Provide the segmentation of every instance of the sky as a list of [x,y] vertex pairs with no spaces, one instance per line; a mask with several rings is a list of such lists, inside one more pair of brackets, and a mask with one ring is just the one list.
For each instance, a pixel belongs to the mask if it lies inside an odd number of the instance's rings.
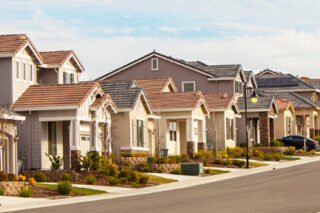
[[82,80],[94,79],[128,63],[154,50],[166,55],[185,60],[199,60],[209,64],[241,64],[244,70],[251,70],[256,73],[267,68],[274,70],[301,76],[319,77],[320,57],[320,1],[316,0],[182,0],[52,0],[1,0],[0,9],[0,34],[26,33],[39,51],[49,51],[69,49],[73,49],[86,69],[85,73],[81,76]]

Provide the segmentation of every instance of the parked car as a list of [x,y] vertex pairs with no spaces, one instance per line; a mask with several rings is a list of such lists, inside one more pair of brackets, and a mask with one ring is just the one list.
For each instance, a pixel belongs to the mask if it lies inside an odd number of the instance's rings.
[[[304,137],[300,135],[290,135],[277,140],[283,142],[285,146],[293,146],[297,149],[303,149],[304,147]],[[313,150],[318,150],[319,144],[318,146],[318,141],[312,140],[314,139],[308,138],[306,136],[306,143],[307,149],[308,151]]]

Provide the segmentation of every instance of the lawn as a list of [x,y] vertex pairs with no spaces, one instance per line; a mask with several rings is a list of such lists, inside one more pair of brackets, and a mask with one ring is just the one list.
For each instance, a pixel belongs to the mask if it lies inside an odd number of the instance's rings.
[[283,160],[295,161],[293,160],[299,160],[301,159],[297,157],[283,156],[280,158]]
[[[257,167],[266,166],[269,164],[260,163],[256,162],[249,162],[249,165],[253,167]],[[248,165],[245,163],[244,167],[245,167]]]
[[[86,188],[72,187],[72,192],[80,194],[93,195],[107,193],[107,192],[99,190],[88,189]],[[57,185],[45,184],[37,184],[37,186],[38,186],[54,190],[57,190]]]
[[212,169],[211,171],[213,172],[210,174],[217,175],[227,173],[231,172],[230,171],[220,170]]
[[170,179],[157,176],[151,175],[142,174],[148,176],[149,176],[150,180],[150,182],[154,182],[160,184],[165,184],[170,183],[178,181],[176,180]]

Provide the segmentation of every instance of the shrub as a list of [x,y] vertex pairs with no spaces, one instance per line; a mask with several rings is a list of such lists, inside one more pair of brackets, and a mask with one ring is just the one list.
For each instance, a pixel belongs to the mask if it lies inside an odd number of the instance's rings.
[[177,164],[177,162],[175,158],[167,158],[166,161],[167,164]]
[[9,173],[8,176],[8,181],[15,181],[16,179],[16,175],[11,173]]
[[232,164],[239,167],[240,168],[241,168],[245,165],[245,161],[239,160],[232,160]]
[[28,178],[28,183],[33,186],[37,185],[36,184],[36,180],[33,178]]
[[128,183],[128,179],[124,177],[120,178],[120,183],[123,184],[127,184]]
[[266,161],[271,161],[272,159],[272,154],[267,154],[266,152],[263,156],[263,160]]
[[177,155],[171,155],[167,157],[169,158],[177,160],[176,161],[176,163],[181,163],[183,156],[182,158],[182,154],[181,156]]
[[162,158],[158,158],[156,161],[156,164],[165,164],[166,162],[165,158],[161,157]]
[[263,147],[263,145],[261,144],[255,144],[254,147]]
[[281,159],[281,154],[279,153],[276,153],[272,154],[273,159],[276,161],[280,161]]
[[316,154],[316,150],[312,149],[314,150],[311,150],[311,154],[314,155]]
[[122,164],[125,166],[130,167],[130,162],[128,161],[126,161]]
[[119,184],[119,179],[118,179],[114,177],[109,177],[108,181],[110,185],[115,185]]
[[72,190],[72,186],[70,181],[59,181],[57,184],[57,190],[60,195],[66,195],[70,194]]
[[0,187],[0,195],[4,195],[5,191],[5,187],[1,186]]
[[315,140],[319,142],[320,144],[320,135],[316,136],[315,135],[314,140]]
[[132,157],[132,153],[127,152],[123,152],[119,154],[121,155],[119,156],[126,157]]
[[147,162],[143,161],[141,162],[140,162],[139,166],[142,168],[146,166],[148,166]]
[[91,184],[91,185],[95,183],[96,179],[94,175],[90,174],[86,176],[86,182],[87,184]]
[[139,182],[139,183],[144,185],[148,184],[150,179],[149,176],[146,176],[144,175],[140,177]]
[[190,160],[190,156],[187,154],[182,154],[181,157],[181,162],[188,162]]
[[136,182],[138,179],[138,173],[136,171],[132,171],[130,179],[132,182]]
[[242,147],[246,147],[246,143],[240,143],[239,146]]
[[118,171],[119,167],[115,164],[111,164],[109,169],[110,173],[109,171],[110,174],[109,175],[114,177],[117,176]]
[[0,172],[0,182],[3,181],[8,181],[8,175],[5,173],[1,171]]
[[227,166],[232,162],[228,159],[222,161],[222,165]]
[[88,154],[91,160],[92,164],[92,167],[91,165],[90,169],[95,170],[96,170],[100,169],[101,157],[100,157],[98,152],[89,152]]
[[119,173],[118,177],[121,178],[125,178],[130,179],[131,178],[132,170],[128,169],[122,169]]
[[15,180],[20,181],[24,181],[22,182],[26,181],[26,176],[25,176],[21,174],[15,178],[17,179]]
[[31,197],[32,195],[32,189],[29,187],[21,187],[19,191],[19,196],[22,197]]
[[89,170],[93,167],[94,164],[92,159],[91,157],[92,153],[88,153],[84,156],[80,156],[80,167],[88,171]]
[[223,160],[219,159],[218,159],[214,161],[214,164],[217,164],[222,165],[223,164]]
[[163,168],[158,168],[157,171],[157,173],[163,173],[164,172]]
[[46,153],[46,154],[49,159],[51,163],[51,170],[58,170],[62,167],[64,159],[64,157],[62,157],[55,155],[50,155]]
[[139,188],[139,184],[135,182],[131,182],[130,185],[135,188]]
[[36,172],[34,175],[34,179],[38,182],[46,182],[47,181],[47,177],[46,176],[43,172]]
[[61,180],[64,181],[71,181],[72,180],[72,176],[68,173],[63,173],[61,176]]
[[278,140],[274,139],[270,142],[270,146],[280,146],[280,147],[284,146],[284,143]]
[[150,172],[151,170],[149,166],[146,166],[142,168],[142,172]]
[[109,175],[110,173],[110,160],[109,158],[105,158],[104,156],[102,157],[101,158],[100,166],[101,172],[101,173],[105,175]]
[[177,168],[176,168],[170,173],[175,174],[182,174],[182,173],[181,169]]
[[210,169],[205,169],[204,168],[203,173],[208,174],[212,174],[212,170]]
[[303,149],[299,149],[298,152],[299,153],[304,154],[304,150]]
[[294,155],[296,150],[295,147],[289,147],[286,151],[282,152],[286,155],[290,155],[288,156],[293,155]]

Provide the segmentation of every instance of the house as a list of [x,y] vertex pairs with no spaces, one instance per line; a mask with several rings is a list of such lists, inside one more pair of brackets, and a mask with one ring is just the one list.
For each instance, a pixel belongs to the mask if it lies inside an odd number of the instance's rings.
[[159,147],[159,151],[164,150],[168,150],[168,155],[175,155],[186,154],[193,155],[200,150],[206,150],[206,120],[209,116],[209,109],[202,92],[178,92],[172,78],[162,78],[160,79],[148,79],[136,80],[138,86],[142,87],[145,91],[154,113],[161,118],[158,121],[158,130],[156,133],[158,138],[157,145]]
[[277,139],[282,138],[289,135],[292,135],[294,131],[292,130],[294,129],[293,125],[295,118],[295,111],[291,102],[285,99],[276,99],[276,104],[278,111],[278,116],[275,120],[275,138]]
[[117,153],[120,152],[129,152],[133,153],[138,152],[147,153],[151,155],[155,155],[155,148],[154,119],[158,119],[158,116],[154,115],[145,93],[143,89],[137,86],[136,82],[132,80],[101,80],[99,83],[104,92],[110,95],[117,107],[119,113],[112,113],[112,138],[113,152]]
[[10,173],[17,174],[18,172],[18,152],[17,145],[18,141],[17,130],[16,122],[23,122],[25,119],[25,117],[13,112],[7,110],[3,108],[0,108],[0,171],[2,171],[6,173]]
[[106,154],[111,152],[111,112],[116,112],[117,108],[108,94],[104,93],[98,82],[82,82],[84,83],[72,84],[40,85],[30,86],[18,99],[11,107],[15,112],[19,112],[26,117],[26,121],[20,125],[18,134],[20,141],[18,145],[19,149],[19,157],[23,162],[24,169],[49,169],[51,165],[46,153],[59,156],[64,157],[64,169],[77,168],[79,165],[79,159],[80,155],[85,155],[88,151],[93,151]]
[[220,93],[226,93],[231,97],[240,97],[243,95],[244,75],[241,65],[208,65],[199,61],[186,61],[173,58],[154,51],[119,68],[102,76],[97,79],[129,80],[140,79],[146,79],[165,78],[172,77],[173,80],[178,90],[184,92],[189,91],[201,91],[205,94]]
[[[275,123],[274,119],[277,119],[278,112],[274,97],[270,96],[260,96],[258,99],[258,103],[252,103],[250,98],[247,97],[248,127],[248,137],[250,146],[253,146],[257,144],[261,144],[266,146],[270,145],[271,140],[275,138]],[[245,112],[245,102],[244,98],[239,98],[237,103],[240,109],[241,115],[241,119],[237,119],[237,136],[238,136],[237,140],[238,144],[246,143],[246,135]]]
[[236,119],[241,117],[239,109],[235,102],[233,97],[228,97],[227,94],[206,94],[204,96],[210,110],[210,117],[206,121],[207,130],[206,133],[207,144],[212,146],[213,149],[218,150],[225,149],[228,147],[235,147],[237,144],[237,138]]

